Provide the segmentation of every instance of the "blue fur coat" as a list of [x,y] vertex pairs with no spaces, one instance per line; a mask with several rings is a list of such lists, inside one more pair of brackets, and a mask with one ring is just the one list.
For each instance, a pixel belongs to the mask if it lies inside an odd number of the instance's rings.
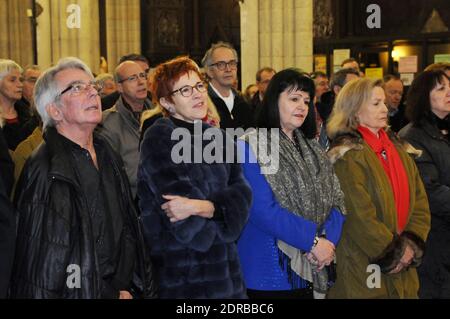
[[[154,265],[161,298],[245,298],[246,294],[236,246],[236,242],[247,220],[251,201],[251,190],[243,176],[240,164],[214,163],[187,163],[175,164],[171,156],[172,148],[179,141],[171,141],[171,135],[175,128],[183,127],[193,133],[193,125],[176,119],[163,118],[159,120],[146,131],[141,147],[141,155],[138,172],[138,192],[139,202],[146,240],[149,247]],[[160,207],[165,201],[161,196],[166,194],[183,196],[192,199],[210,200],[215,206],[214,218],[210,219],[197,216],[191,216],[184,220],[172,223]],[[192,134],[191,147],[192,156],[203,150],[193,143],[194,134]],[[225,132],[215,128],[221,137],[225,139]],[[217,142],[203,139],[200,145]],[[202,124],[203,130],[210,128],[207,124]]]

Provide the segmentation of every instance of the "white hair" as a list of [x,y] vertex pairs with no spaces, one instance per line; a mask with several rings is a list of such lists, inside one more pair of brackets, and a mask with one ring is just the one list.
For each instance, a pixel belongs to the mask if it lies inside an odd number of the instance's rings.
[[23,70],[21,66],[14,61],[13,60],[5,59],[0,59],[0,81],[9,73],[13,70],[18,70],[21,74],[23,71]]
[[58,61],[57,65],[54,66],[45,71],[38,79],[35,86],[34,91],[35,102],[36,108],[43,122],[43,127],[54,126],[54,122],[48,114],[46,108],[49,104],[57,102],[60,94],[57,81],[55,79],[56,75],[63,70],[72,69],[79,69],[84,71],[93,79],[93,75],[89,67],[84,62],[77,58],[73,57],[67,57]]

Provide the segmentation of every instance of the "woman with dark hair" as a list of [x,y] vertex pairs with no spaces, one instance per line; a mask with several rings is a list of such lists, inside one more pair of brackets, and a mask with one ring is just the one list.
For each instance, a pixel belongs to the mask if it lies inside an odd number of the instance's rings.
[[427,197],[417,168],[409,153],[413,148],[402,142],[387,129],[388,122],[388,110],[384,102],[385,96],[381,81],[364,78],[348,82],[338,94],[335,105],[327,126],[327,132],[332,142],[328,155],[334,164],[335,169],[345,196],[345,204],[348,212],[340,244],[337,249],[337,280],[335,286],[330,289],[329,298],[417,298],[418,280],[415,267],[419,265],[423,256],[424,244],[429,228],[430,219]]
[[[274,75],[267,89],[257,123],[257,129],[242,137],[239,143],[239,148],[244,158],[244,174],[251,186],[254,198],[249,219],[238,242],[238,248],[249,298],[323,298],[334,278],[332,273],[335,247],[339,240],[344,219],[344,206],[343,195],[331,164],[320,146],[315,139],[316,128],[313,102],[315,89],[313,81],[305,75],[294,69],[286,69]],[[267,155],[263,150],[269,148],[271,153]],[[270,163],[272,169],[265,166]]]
[[409,90],[407,100],[407,115],[412,122],[400,131],[400,135],[418,149],[422,151],[422,156],[415,159],[425,185],[430,205],[432,225],[426,244],[426,252],[422,266],[418,269],[420,284],[419,297],[424,298],[450,298],[450,166],[450,143],[449,139],[450,119],[450,85],[448,76],[441,70],[425,71],[414,80]]
[[[226,138],[225,132],[202,121],[208,113],[207,96],[207,88],[194,61],[186,57],[180,57],[159,65],[153,73],[152,86],[152,97],[164,115],[148,128],[141,145],[141,154],[138,172],[138,196],[145,233],[156,272],[160,298],[246,298],[246,294],[236,247],[236,242],[248,217],[248,212],[251,201],[251,191],[245,180],[239,163],[235,160],[231,163],[225,162],[229,151],[234,151],[235,145],[232,138]],[[206,148],[215,150],[215,155],[211,162],[206,156]],[[207,133],[211,133],[213,137],[206,138]]]

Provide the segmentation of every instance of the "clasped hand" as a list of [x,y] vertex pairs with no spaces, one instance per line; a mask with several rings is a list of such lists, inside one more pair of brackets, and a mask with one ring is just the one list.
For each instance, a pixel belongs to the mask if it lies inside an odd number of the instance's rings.
[[319,238],[317,245],[307,255],[308,260],[313,264],[318,266],[319,271],[323,269],[323,267],[330,265],[334,261],[335,253],[335,248],[334,244],[330,241],[324,238]]
[[406,245],[406,247],[402,257],[401,258],[399,262],[394,269],[390,272],[387,274],[396,274],[400,272],[404,269],[407,269],[413,260],[415,255],[414,250],[408,245]]

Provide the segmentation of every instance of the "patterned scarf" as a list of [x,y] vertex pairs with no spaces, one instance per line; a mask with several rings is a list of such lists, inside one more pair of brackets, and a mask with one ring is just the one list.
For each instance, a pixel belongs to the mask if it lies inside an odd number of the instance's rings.
[[[333,207],[338,209],[345,214],[344,197],[332,166],[322,149],[315,139],[306,139],[300,130],[295,130],[294,133],[296,142],[291,141],[280,129],[281,134],[279,142],[279,169],[276,174],[268,174],[264,175],[280,205],[294,214],[316,223],[319,227],[324,223]],[[315,293],[325,294],[328,288],[328,277],[325,266],[321,271],[317,271],[317,267],[309,262],[306,257],[306,253],[278,239],[277,244],[282,259],[288,259],[287,265],[281,260],[280,262],[288,273],[292,286],[296,286],[292,275],[292,271],[302,278],[313,283]],[[271,134],[258,134],[258,130],[241,137],[248,142],[260,165],[267,165],[267,156],[258,152],[258,145],[265,145],[268,150],[270,146]],[[255,145],[255,139],[250,137],[256,133],[258,141]]]

